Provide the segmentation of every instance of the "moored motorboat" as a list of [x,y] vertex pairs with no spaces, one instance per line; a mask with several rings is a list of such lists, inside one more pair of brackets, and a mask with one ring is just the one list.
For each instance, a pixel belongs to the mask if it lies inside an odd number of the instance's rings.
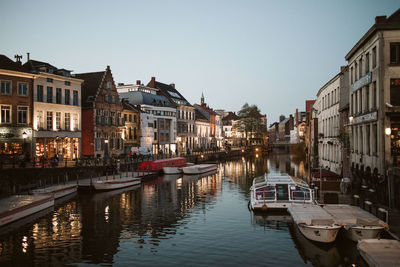
[[318,205],[314,204],[305,204],[299,205],[294,204],[288,208],[288,210],[299,229],[302,234],[307,238],[313,241],[324,243],[329,243],[334,242],[340,229],[342,226],[336,223],[333,217]]
[[57,199],[73,193],[76,192],[78,187],[77,184],[65,184],[63,185],[56,185],[43,188],[35,189],[30,192],[35,195],[39,195],[52,194],[54,197],[54,199]]
[[183,172],[182,168],[185,167],[193,166],[195,164],[191,163],[187,163],[186,165],[182,166],[177,166],[163,167],[163,170],[164,174],[179,174],[183,173]]
[[217,170],[217,165],[215,164],[199,164],[197,165],[196,165],[185,167],[182,168],[184,174],[190,174],[188,175],[195,174],[199,174],[213,171]]
[[109,180],[102,180],[94,181],[92,184],[95,190],[103,191],[108,190],[118,189],[120,188],[132,186],[137,185],[141,183],[141,178],[127,177],[125,178]]
[[0,200],[0,226],[2,226],[26,217],[30,215],[38,212],[48,208],[54,206],[54,197],[50,195],[14,195]]
[[349,205],[337,204],[330,204],[325,206],[324,204],[323,209],[333,216],[333,217],[337,223],[342,225],[344,230],[345,236],[351,240],[356,242],[363,239],[368,239],[379,238],[381,233],[385,230],[388,230],[388,224],[380,220],[376,217],[370,213],[364,210],[359,207]]
[[287,175],[289,174],[275,175],[265,175],[257,177],[253,180],[253,184],[250,189],[250,207],[252,210],[273,211],[285,211],[294,203],[314,203],[313,191],[303,180]]

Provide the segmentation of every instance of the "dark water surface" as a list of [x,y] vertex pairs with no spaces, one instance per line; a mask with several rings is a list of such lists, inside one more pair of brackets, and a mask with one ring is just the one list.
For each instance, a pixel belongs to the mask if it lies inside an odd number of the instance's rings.
[[302,236],[290,221],[290,216],[280,215],[269,216],[254,214],[248,210],[249,192],[253,177],[261,175],[266,171],[274,173],[287,172],[300,177],[306,177],[307,173],[302,162],[297,162],[285,154],[274,154],[264,158],[239,159],[219,164],[219,171],[215,174],[202,176],[166,176],[144,182],[141,186],[97,194],[80,193],[65,199],[52,210],[23,222],[0,229],[0,266],[56,266],[60,265],[81,266],[97,265],[108,266],[230,266],[297,266],[304,265],[327,266],[347,266],[360,261],[355,244],[345,240],[338,240],[334,245],[322,246],[309,241]]

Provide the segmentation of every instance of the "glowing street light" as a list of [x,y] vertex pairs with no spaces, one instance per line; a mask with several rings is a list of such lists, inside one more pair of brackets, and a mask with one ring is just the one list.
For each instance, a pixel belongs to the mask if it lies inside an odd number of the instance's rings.
[[391,129],[392,128],[389,127],[385,128],[385,134],[388,136],[392,135],[391,134]]

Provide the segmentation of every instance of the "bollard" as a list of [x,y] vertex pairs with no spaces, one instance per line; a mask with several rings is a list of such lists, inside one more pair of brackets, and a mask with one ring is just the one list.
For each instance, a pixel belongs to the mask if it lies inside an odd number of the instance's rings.
[[360,206],[360,196],[358,195],[353,195],[353,205],[356,206]]
[[371,213],[371,208],[373,203],[370,201],[366,200],[365,202],[364,200],[364,209]]
[[[388,223],[388,211],[386,209],[382,208],[378,208],[378,217],[381,219],[384,219],[385,222]],[[385,217],[383,218],[382,218],[382,214]]]

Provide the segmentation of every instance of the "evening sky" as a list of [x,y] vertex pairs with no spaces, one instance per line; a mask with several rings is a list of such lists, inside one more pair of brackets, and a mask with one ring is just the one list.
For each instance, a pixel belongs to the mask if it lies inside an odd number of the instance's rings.
[[192,104],[200,102],[200,96],[204,91],[205,100],[212,108],[238,111],[245,102],[258,105],[262,112],[267,114],[269,124],[277,120],[279,115],[294,113],[296,108],[305,110],[305,99],[315,99],[319,89],[340,71],[340,66],[346,64],[344,57],[347,53],[374,23],[375,16],[382,15],[389,16],[400,7],[400,1],[383,0],[287,1],[156,1],[41,1],[1,0],[0,5],[0,27],[1,53],[13,59],[15,54],[21,54],[26,62],[26,52],[31,52],[31,59],[48,62],[56,67],[70,69],[75,73],[101,71],[110,65],[116,83],[134,83],[139,80],[146,84],[153,75],[162,83],[175,83],[177,88]]

